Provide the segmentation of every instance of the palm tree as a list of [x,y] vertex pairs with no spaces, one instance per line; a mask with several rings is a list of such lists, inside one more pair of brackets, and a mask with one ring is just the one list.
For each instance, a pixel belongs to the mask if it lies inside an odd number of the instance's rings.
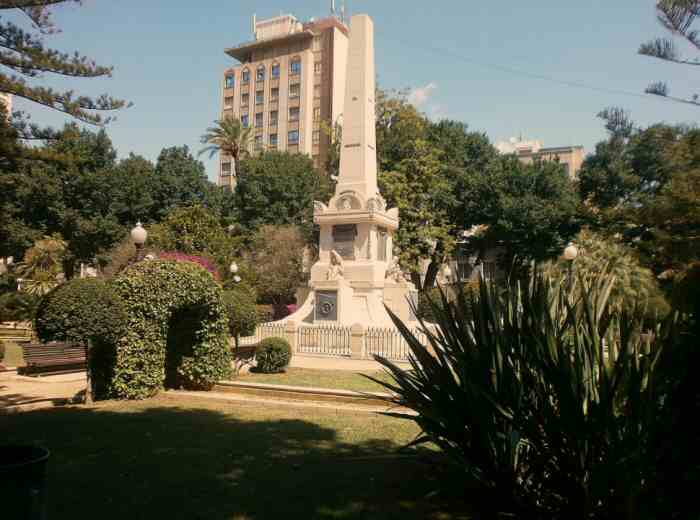
[[220,120],[216,120],[214,126],[208,128],[200,140],[202,144],[207,145],[198,153],[201,155],[208,152],[210,158],[219,153],[231,157],[231,180],[235,179],[237,163],[241,157],[248,153],[248,146],[252,139],[252,130],[243,126],[238,118],[227,116]]

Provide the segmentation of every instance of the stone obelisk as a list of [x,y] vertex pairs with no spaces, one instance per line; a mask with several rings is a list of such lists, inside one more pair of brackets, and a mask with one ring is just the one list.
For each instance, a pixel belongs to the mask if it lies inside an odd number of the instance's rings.
[[412,320],[408,299],[415,296],[415,288],[402,277],[393,254],[393,236],[398,227],[399,217],[397,208],[387,210],[385,202],[378,190],[376,150],[374,36],[372,19],[366,15],[356,15],[351,18],[339,176],[334,196],[327,205],[320,202],[314,202],[314,222],[320,226],[319,258],[312,268],[309,284],[310,293],[306,301],[293,318],[319,325],[330,322],[346,325],[392,325],[385,305],[405,321]]
[[378,195],[377,181],[375,94],[374,35],[372,19],[365,15],[358,15],[351,18],[351,32],[347,62],[346,85],[343,114],[342,145],[340,156],[340,170],[336,192],[353,191],[367,199]]

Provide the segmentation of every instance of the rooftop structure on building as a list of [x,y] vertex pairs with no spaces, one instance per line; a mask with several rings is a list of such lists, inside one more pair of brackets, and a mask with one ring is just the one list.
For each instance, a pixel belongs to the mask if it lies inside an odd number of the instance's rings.
[[537,160],[558,160],[564,167],[566,172],[570,177],[575,178],[580,170],[585,156],[584,148],[580,145],[552,147],[544,147],[542,142],[538,140],[524,140],[520,138],[511,137],[508,141],[500,141],[495,145],[500,154],[516,154],[523,163],[529,164]]
[[[302,23],[292,14],[253,21],[253,39],[225,50],[226,54],[240,63],[224,70],[222,85],[222,117],[237,117],[247,127],[252,127],[254,136],[248,152],[254,153],[264,150],[275,150],[304,153],[313,158],[316,167],[321,168],[325,161],[330,144],[330,137],[324,128],[332,128],[342,113],[345,93],[345,72],[347,59],[349,28],[335,15]],[[230,157],[221,156],[219,184],[233,188],[236,180]]]

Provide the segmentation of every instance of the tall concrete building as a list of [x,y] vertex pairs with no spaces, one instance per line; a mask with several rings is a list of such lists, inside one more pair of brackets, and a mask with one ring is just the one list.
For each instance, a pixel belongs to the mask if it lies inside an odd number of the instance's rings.
[[543,147],[542,142],[538,140],[526,141],[520,140],[516,138],[512,138],[508,141],[502,141],[497,143],[496,147],[501,154],[516,154],[520,161],[527,164],[531,164],[536,160],[558,160],[564,167],[567,174],[572,178],[576,178],[582,166],[585,156],[584,150],[583,146]]
[[[320,167],[324,164],[331,138],[323,130],[323,126],[332,127],[342,113],[345,93],[345,80],[349,35],[349,28],[336,16],[300,23],[292,14],[254,22],[254,40],[228,49],[224,52],[241,63],[224,71],[222,82],[222,117],[239,117],[244,126],[254,128],[254,137],[249,151],[276,150],[305,153],[312,157],[316,166]],[[236,186],[230,158],[223,155],[220,159],[219,185],[231,187]]]

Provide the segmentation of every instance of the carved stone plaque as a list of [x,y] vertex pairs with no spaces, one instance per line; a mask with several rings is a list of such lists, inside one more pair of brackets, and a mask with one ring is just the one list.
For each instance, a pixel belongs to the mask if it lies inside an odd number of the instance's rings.
[[338,312],[337,305],[337,291],[316,291],[315,306],[315,320],[320,321],[336,321]]
[[344,224],[342,225],[335,225],[332,232],[334,245],[333,247],[341,256],[345,260],[355,260],[355,241],[357,234],[357,228],[355,224]]

